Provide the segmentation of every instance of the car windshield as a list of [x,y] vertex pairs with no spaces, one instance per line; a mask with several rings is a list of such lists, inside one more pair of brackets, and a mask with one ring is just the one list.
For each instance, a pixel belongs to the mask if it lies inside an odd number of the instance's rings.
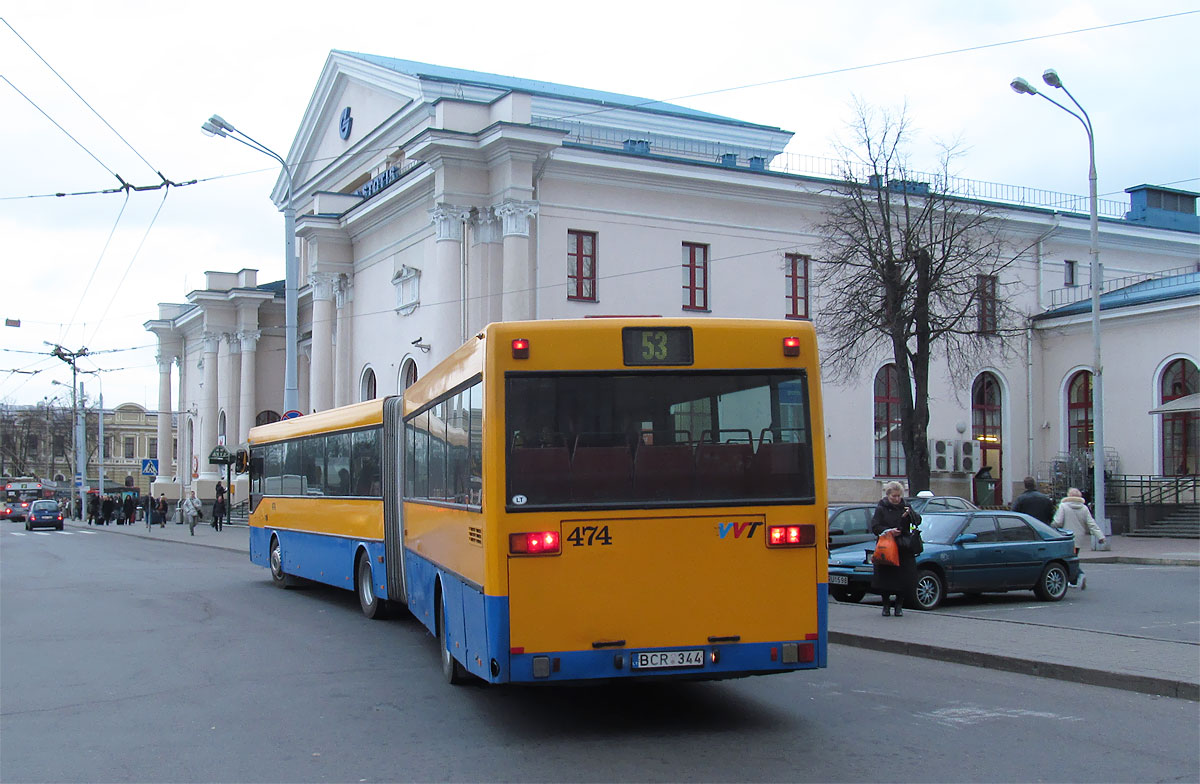
[[923,541],[929,543],[950,544],[961,528],[966,516],[961,514],[928,514],[923,516],[919,527]]

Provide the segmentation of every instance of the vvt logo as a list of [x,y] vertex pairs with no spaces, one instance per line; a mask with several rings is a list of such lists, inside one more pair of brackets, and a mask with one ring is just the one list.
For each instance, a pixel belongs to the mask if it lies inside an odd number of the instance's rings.
[[351,132],[353,121],[351,114],[351,107],[347,106],[343,110],[340,117],[339,129],[340,137],[344,140],[348,139]]
[[764,523],[744,521],[745,522],[726,522],[718,523],[719,538],[724,539],[732,532],[734,538],[742,538],[744,533],[746,539],[753,538],[755,531]]

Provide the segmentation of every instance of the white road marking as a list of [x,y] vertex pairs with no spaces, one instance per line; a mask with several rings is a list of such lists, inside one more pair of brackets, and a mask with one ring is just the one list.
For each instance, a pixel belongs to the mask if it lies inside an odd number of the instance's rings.
[[1048,712],[1031,711],[1019,709],[993,709],[976,706],[965,706],[939,709],[927,712],[920,712],[915,715],[933,720],[945,726],[958,728],[977,725],[985,722],[1008,719],[1040,718],[1054,720],[1081,721],[1079,717],[1066,716]]

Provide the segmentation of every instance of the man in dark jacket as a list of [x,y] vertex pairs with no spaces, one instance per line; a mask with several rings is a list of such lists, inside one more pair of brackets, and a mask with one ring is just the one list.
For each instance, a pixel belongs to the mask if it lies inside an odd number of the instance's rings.
[[1049,525],[1054,517],[1055,506],[1053,500],[1047,495],[1037,490],[1036,480],[1032,477],[1025,477],[1024,482],[1025,492],[1016,498],[1011,510],[1029,515]]

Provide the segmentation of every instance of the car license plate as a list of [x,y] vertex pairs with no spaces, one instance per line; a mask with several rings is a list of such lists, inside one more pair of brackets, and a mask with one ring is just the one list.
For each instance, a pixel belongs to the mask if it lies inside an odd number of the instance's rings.
[[704,667],[704,652],[698,649],[693,650],[685,650],[640,652],[633,655],[631,664],[633,668],[640,669],[695,667]]
[[828,584],[843,585],[848,585],[848,577],[844,575],[829,575],[828,580]]

